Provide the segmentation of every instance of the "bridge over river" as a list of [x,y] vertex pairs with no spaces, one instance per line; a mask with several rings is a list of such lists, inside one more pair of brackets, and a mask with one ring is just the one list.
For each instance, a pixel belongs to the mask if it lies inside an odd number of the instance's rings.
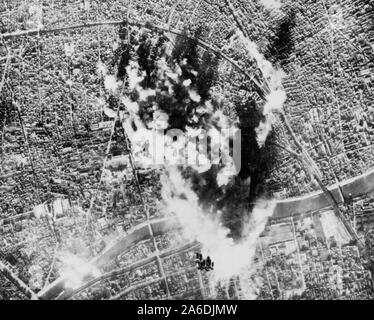
[[[320,210],[331,206],[322,191],[306,195],[302,197],[293,198],[282,200],[278,200],[272,218],[277,219],[286,218],[307,212]],[[367,173],[331,186],[328,188],[338,203],[343,203],[345,198],[347,199],[350,195],[354,198],[368,193],[374,190],[374,168],[367,172]],[[126,235],[110,246],[101,254],[91,261],[95,266],[101,267],[108,261],[112,259],[122,251],[129,247],[133,244],[150,237],[149,230],[146,223],[142,223],[134,228]],[[43,290],[37,294],[40,299],[48,299],[55,298],[63,293],[63,295],[72,295],[65,291],[65,278],[59,278]],[[164,233],[180,226],[176,218],[164,218],[150,221],[153,231],[155,235]],[[173,254],[179,251],[187,249],[183,246],[172,251]],[[94,278],[82,286],[86,287],[89,282],[95,283],[97,282]],[[138,267],[138,263],[135,263],[134,267]]]
[[[285,218],[306,212],[317,211],[330,206],[330,203],[322,191],[313,193],[301,197],[291,198],[277,201],[273,217],[275,219]],[[349,199],[350,195],[354,198],[364,195],[374,190],[374,167],[363,175],[361,175],[344,181],[340,183],[328,187],[329,190],[338,204],[344,203],[345,199]]]

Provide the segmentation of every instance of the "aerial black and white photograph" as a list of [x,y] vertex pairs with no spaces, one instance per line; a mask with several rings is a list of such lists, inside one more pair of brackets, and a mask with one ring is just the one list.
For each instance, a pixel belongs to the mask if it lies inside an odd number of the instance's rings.
[[[121,300],[139,303],[138,315],[154,315],[155,319],[176,315],[177,309],[144,304],[151,300],[190,300],[177,312],[204,316],[235,315],[237,300],[374,300],[374,0],[0,0],[0,300]],[[220,307],[208,304],[211,300],[220,301]]]

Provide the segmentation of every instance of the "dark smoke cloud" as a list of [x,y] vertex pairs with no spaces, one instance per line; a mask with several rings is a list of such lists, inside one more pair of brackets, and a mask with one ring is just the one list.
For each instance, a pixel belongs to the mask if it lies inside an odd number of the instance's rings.
[[[124,40],[116,52],[112,64],[117,67],[117,76],[119,80],[124,80],[126,75],[126,68],[132,60],[137,60],[140,71],[145,71],[145,76],[139,85],[144,89],[156,89],[156,94],[145,101],[138,101],[138,97],[136,92],[131,93],[131,99],[139,103],[139,115],[144,123],[151,121],[153,114],[152,103],[155,102],[169,117],[169,127],[185,130],[186,126],[200,128],[206,128],[211,124],[208,118],[201,117],[197,123],[192,124],[190,120],[199,106],[205,102],[210,101],[216,111],[222,107],[222,102],[215,101],[211,95],[211,88],[215,86],[219,77],[218,68],[220,61],[218,57],[208,51],[201,50],[198,46],[198,42],[194,37],[178,36],[170,53],[166,52],[168,40],[163,34],[154,34],[144,30],[130,29],[125,25],[120,32],[120,37]],[[264,118],[260,108],[252,99],[242,102],[233,95],[235,111],[240,121],[239,126],[242,132],[241,172],[225,186],[217,186],[217,175],[220,169],[220,165],[213,165],[211,169],[203,173],[199,173],[191,168],[183,168],[182,173],[184,178],[191,181],[193,190],[198,196],[201,206],[207,212],[221,212],[221,218],[224,225],[229,228],[231,237],[238,239],[242,235],[243,224],[257,199],[268,196],[264,183],[271,169],[273,160],[277,155],[269,141],[273,140],[271,135],[264,146],[260,148],[256,139],[256,129]],[[179,65],[182,71],[181,80],[191,79],[190,88],[194,89],[202,99],[199,103],[190,99],[188,90],[179,82],[173,83],[175,89],[172,94],[168,94],[168,88],[160,86],[157,76],[157,61],[164,56],[169,66]],[[201,36],[201,29],[197,29],[194,34],[195,38]]]

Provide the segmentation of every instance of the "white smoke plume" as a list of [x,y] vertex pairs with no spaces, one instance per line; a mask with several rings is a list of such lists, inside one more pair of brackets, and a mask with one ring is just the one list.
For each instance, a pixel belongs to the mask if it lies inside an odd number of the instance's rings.
[[43,20],[43,12],[42,5],[37,1],[32,1],[31,3],[25,4],[24,5],[28,6],[28,16],[26,21],[26,25],[28,29],[32,29],[34,28],[41,29],[44,27],[42,22]]
[[108,69],[103,62],[99,61],[96,66],[97,72],[99,76],[103,78],[104,82],[105,89],[110,92],[114,94],[117,93],[118,88],[119,88],[121,84],[120,80],[119,82],[115,76],[108,73]]
[[263,108],[263,113],[265,117],[265,120],[261,122],[258,128],[256,128],[258,146],[263,146],[266,140],[268,135],[272,131],[272,126],[276,120],[274,113],[283,113],[283,106],[287,98],[286,93],[282,85],[282,80],[286,75],[282,69],[277,69],[260,53],[257,45],[253,42],[244,36],[242,32],[239,29],[236,34],[242,42],[249,53],[256,61],[265,79],[268,83],[270,88],[270,92],[266,97],[266,102]]
[[138,63],[134,61],[130,61],[130,64],[126,67],[126,71],[128,76],[129,84],[129,89],[131,90],[135,89],[139,90],[139,83],[144,79],[145,73],[146,72],[139,72],[139,67]]
[[117,81],[115,76],[113,75],[106,75],[105,80],[104,78],[104,83],[105,87],[108,91],[112,91],[114,93],[116,92],[119,86],[119,82]]
[[260,0],[260,2],[266,9],[271,10],[280,10],[281,6],[282,5],[281,0]]
[[97,71],[99,75],[103,77],[104,76],[108,73],[107,67],[106,66],[103,62],[99,61],[96,66]]
[[[165,140],[160,136],[160,132],[154,130],[167,129],[169,126],[169,117],[164,111],[160,109],[156,102],[153,102],[153,119],[144,124],[139,116],[139,105],[137,101],[132,101],[127,95],[122,95],[120,98],[130,115],[123,121],[123,126],[130,140],[136,159],[137,164],[144,168],[149,168],[155,159],[152,154],[155,150],[159,151],[159,146],[156,145],[156,141],[165,141],[165,160],[174,163],[184,163],[187,154],[190,156],[194,151],[190,148],[193,144],[188,144],[187,149],[183,147],[183,141],[179,140],[175,141],[170,137],[166,136]],[[210,100],[202,102],[200,96],[197,91],[191,88],[191,79],[183,80],[181,67],[178,63],[168,64],[164,56],[156,62],[157,68],[158,82],[155,89],[145,89],[139,84],[144,78],[144,72],[139,71],[139,64],[135,61],[131,61],[129,65],[126,69],[127,76],[129,80],[129,90],[136,90],[139,96],[139,100],[146,100],[149,96],[153,96],[162,88],[167,88],[167,94],[173,95],[176,82],[188,88],[189,99],[200,104],[195,114],[190,117],[189,122],[191,126],[187,125],[186,130],[189,136],[199,135],[200,129],[190,127],[197,124],[203,115],[210,115],[210,134],[215,132],[218,134],[220,129],[226,129],[230,127],[230,122],[227,116],[220,110],[215,110]],[[219,186],[227,185],[231,179],[232,173],[235,169],[234,162],[232,157],[227,157],[224,162],[225,166],[222,168],[217,176],[217,182]],[[207,154],[198,153],[198,165],[188,164],[200,173],[207,171],[211,168],[211,164]],[[98,70],[107,78],[106,70],[102,67],[98,66]],[[184,152],[178,152],[172,151],[186,149]],[[133,129],[132,123],[136,124],[136,130]],[[220,141],[218,136],[215,141]],[[141,150],[146,150],[144,155]],[[221,154],[230,154],[228,152]],[[187,63],[182,61],[181,64]]]
[[[249,278],[257,271],[253,263],[258,239],[274,209],[274,203],[263,200],[258,202],[252,212],[248,212],[247,219],[244,224],[241,240],[235,242],[229,235],[231,231],[220,222],[220,212],[211,213],[205,212],[199,204],[198,195],[194,193],[189,184],[183,177],[178,167],[169,165],[165,169],[162,178],[162,196],[166,212],[175,214],[180,221],[187,239],[200,242],[204,256],[210,255],[215,264],[214,270],[211,274],[213,285],[221,281],[229,281],[232,277],[240,275],[246,298],[255,298],[255,285]],[[210,115],[211,129],[219,130],[228,126],[230,120],[220,111],[215,111],[211,101],[201,102],[201,97],[191,87],[191,80],[183,80],[181,68],[178,64],[170,66],[163,57],[157,62],[157,76],[160,86],[166,89],[165,94],[174,94],[174,83],[179,83],[188,88],[189,98],[200,104],[196,111],[189,120],[194,124],[194,117],[198,118],[204,115]],[[122,100],[131,115],[123,123],[124,128],[130,139],[135,152],[143,149],[147,135],[151,134],[153,128],[167,128],[169,119],[167,114],[160,109],[155,103],[153,107],[153,120],[143,124],[138,114],[139,107],[137,102],[133,102],[125,96]],[[264,112],[269,113],[277,109],[281,109],[283,102],[276,104],[277,97],[281,97],[281,81],[282,73],[276,70],[272,66],[259,52],[256,45],[246,40],[248,46],[273,89]],[[140,87],[139,83],[142,79],[142,73],[138,71],[139,66],[136,62],[131,64],[126,70],[131,83],[131,89],[138,91],[140,97],[146,97],[156,93]],[[230,183],[230,177],[224,174],[224,167],[216,177],[219,187]],[[198,134],[199,129],[188,125],[186,129],[191,135]],[[149,164],[147,157],[143,158],[138,158],[146,168]],[[132,129],[131,122],[135,123],[137,130]],[[198,168],[192,167],[198,172],[203,172]]]
[[265,121],[261,121],[258,127],[255,129],[257,142],[260,147],[264,145],[268,136],[272,129],[272,126],[274,117],[271,113],[270,115],[266,115],[266,119]]
[[[226,281],[232,277],[237,275],[241,275],[248,279],[255,271],[253,260],[255,256],[257,241],[274,209],[275,203],[266,201],[259,201],[245,222],[242,238],[239,242],[234,242],[234,240],[228,236],[230,230],[222,225],[217,214],[213,216],[203,211],[199,204],[197,195],[193,192],[188,183],[182,176],[180,172],[176,167],[171,167],[163,178],[163,188],[162,193],[165,203],[167,211],[175,213],[183,227],[186,237],[192,241],[196,240],[200,242],[202,246],[202,254],[210,256],[215,263],[215,268],[213,274],[213,282]],[[252,292],[254,288],[248,291]]]
[[85,278],[90,275],[96,277],[100,276],[101,272],[92,264],[73,254],[69,252],[63,252],[58,255],[58,259],[63,263],[59,271],[62,277],[66,279],[65,286],[68,288],[75,289],[80,287],[83,283]]

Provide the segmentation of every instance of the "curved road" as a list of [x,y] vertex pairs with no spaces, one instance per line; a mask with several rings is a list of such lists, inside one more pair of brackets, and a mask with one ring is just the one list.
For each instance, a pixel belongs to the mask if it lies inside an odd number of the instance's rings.
[[[321,190],[321,192],[317,192],[301,197],[282,200],[278,200],[272,218],[278,219],[285,218],[310,211],[315,211],[331,206]],[[329,191],[333,194],[338,203],[343,203],[344,199],[340,195],[338,188],[341,188],[343,196],[346,197],[351,193],[353,197],[361,196],[374,190],[374,168],[364,174],[359,176],[342,182],[338,185],[329,186]],[[114,258],[120,251],[124,251],[128,247],[137,242],[150,237],[146,221],[136,227],[128,234],[120,239],[92,261],[97,267],[101,267],[106,262]],[[163,218],[150,221],[155,234],[161,234],[167,231],[172,230],[178,225],[177,218]],[[55,297],[62,293],[65,289],[64,287],[65,279],[59,278],[44,290],[38,293],[38,297],[42,299],[50,299]],[[153,255],[124,268],[127,270],[146,264],[156,258]],[[80,291],[106,277],[111,273],[101,276],[86,283],[78,290]],[[172,249],[161,253],[161,257],[186,250],[185,246],[176,249]],[[66,297],[71,297],[72,293],[66,293]],[[116,270],[112,272],[125,272],[122,270]],[[192,248],[194,244],[187,244]],[[78,291],[73,293],[75,295]]]
[[100,21],[90,22],[82,24],[72,25],[64,27],[55,28],[51,29],[33,29],[22,31],[18,31],[10,33],[6,33],[0,34],[0,39],[10,39],[17,38],[23,36],[30,36],[41,35],[51,33],[56,33],[69,30],[78,29],[97,26],[110,25],[120,25],[126,23],[130,25],[136,26],[150,30],[153,30],[165,32],[197,40],[199,46],[211,51],[228,62],[232,65],[247,77],[256,87],[261,93],[263,97],[270,92],[269,86],[266,81],[262,84],[256,79],[254,75],[249,74],[232,59],[226,55],[219,49],[212,46],[200,39],[196,37],[190,36],[176,29],[173,29],[169,27],[161,26],[149,23],[144,23],[137,21],[110,20],[109,20],[107,21]]

